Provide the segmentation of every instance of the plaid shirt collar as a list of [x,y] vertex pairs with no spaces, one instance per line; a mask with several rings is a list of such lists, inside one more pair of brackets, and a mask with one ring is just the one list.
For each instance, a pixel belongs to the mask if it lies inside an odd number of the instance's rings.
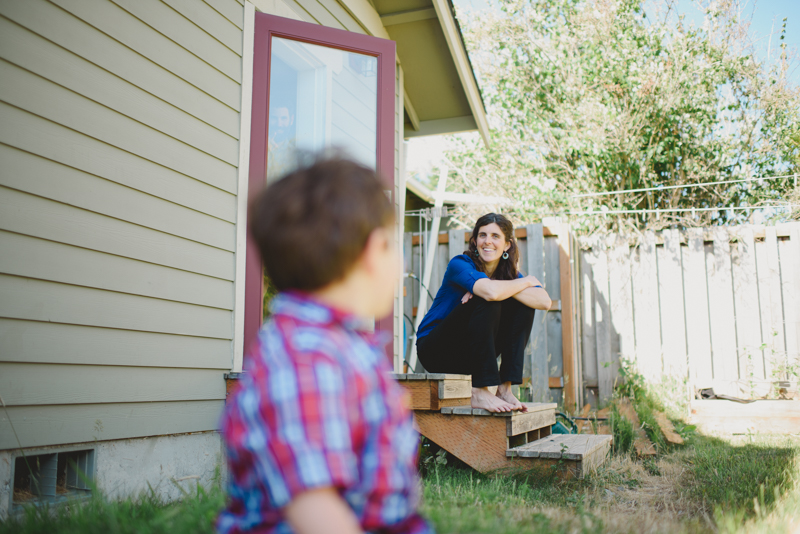
[[371,334],[368,321],[353,314],[327,305],[316,300],[309,294],[297,291],[289,291],[280,293],[269,302],[270,313],[296,319],[305,323],[317,326],[325,326],[336,324],[347,330],[353,331],[378,341],[383,336],[379,333]]

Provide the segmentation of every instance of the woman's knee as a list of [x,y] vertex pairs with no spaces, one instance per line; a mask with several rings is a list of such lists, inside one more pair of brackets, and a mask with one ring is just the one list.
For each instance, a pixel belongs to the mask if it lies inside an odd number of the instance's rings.
[[476,309],[486,312],[493,313],[499,313],[502,311],[503,301],[490,301],[477,296],[473,296],[471,300]]

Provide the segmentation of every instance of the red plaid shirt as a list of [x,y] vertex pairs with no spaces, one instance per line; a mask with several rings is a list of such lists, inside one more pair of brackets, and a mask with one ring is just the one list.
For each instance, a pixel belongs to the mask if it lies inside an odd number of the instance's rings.
[[221,426],[225,441],[230,475],[228,507],[219,516],[217,526],[221,533],[259,532],[292,533],[281,509],[302,492],[317,488],[333,487],[352,508],[364,530],[397,533],[432,533],[431,527],[416,513],[418,486],[416,466],[418,439],[409,410],[404,406],[402,389],[390,376],[391,368],[377,342],[358,330],[354,318],[297,294],[281,294],[271,302],[272,315],[259,332],[258,340],[249,352],[247,373],[226,404]]

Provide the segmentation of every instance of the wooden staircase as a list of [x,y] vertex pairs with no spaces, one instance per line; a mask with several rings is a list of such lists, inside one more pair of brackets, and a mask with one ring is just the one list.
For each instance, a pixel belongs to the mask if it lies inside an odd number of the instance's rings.
[[555,423],[556,403],[526,403],[528,412],[496,413],[470,408],[471,377],[467,375],[430,374],[395,374],[395,378],[409,391],[409,403],[414,412],[421,434],[480,472],[523,470],[551,467],[562,477],[581,477],[604,462],[610,449],[612,436],[594,435],[551,434],[551,428]]

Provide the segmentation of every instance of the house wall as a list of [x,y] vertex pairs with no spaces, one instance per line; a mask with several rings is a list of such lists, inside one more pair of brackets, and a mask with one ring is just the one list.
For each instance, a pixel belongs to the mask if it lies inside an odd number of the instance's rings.
[[[244,6],[235,0],[194,1],[178,0],[27,0],[23,2],[0,2],[0,229],[0,394],[9,410],[0,414],[0,450],[215,430],[225,396],[224,370],[231,370],[232,356],[237,201]],[[7,419],[12,419],[18,442]]]
[[[216,430],[225,395],[224,373],[241,361],[241,347],[234,348],[233,339],[240,326],[234,321],[237,238],[242,242],[240,200],[242,148],[250,145],[240,121],[243,73],[245,5],[237,0],[30,0],[0,3],[0,226],[0,392],[8,411],[0,412],[0,451]],[[364,33],[362,26],[336,1],[253,0],[261,11]],[[398,65],[395,171],[397,211],[402,214],[402,71]],[[395,348],[401,344],[401,329],[396,331]]]
[[[224,371],[241,370],[241,309],[235,321],[234,313],[243,293],[243,259],[235,256],[243,246],[244,201],[249,143],[249,110],[252,52],[244,49],[253,36],[244,35],[246,6],[237,0],[30,0],[0,3],[0,213],[0,395],[8,410],[0,411],[0,519],[11,504],[11,464],[20,447],[33,454],[86,444],[96,450],[97,486],[107,494],[119,496],[138,492],[149,483],[165,498],[173,498],[170,477],[207,483],[220,463],[221,442],[216,430],[225,395]],[[367,33],[342,5],[334,1],[253,0],[260,11],[361,33]],[[400,65],[396,66],[395,195],[400,242],[404,194],[402,176],[403,80]],[[402,344],[401,301],[395,304],[395,352]]]

